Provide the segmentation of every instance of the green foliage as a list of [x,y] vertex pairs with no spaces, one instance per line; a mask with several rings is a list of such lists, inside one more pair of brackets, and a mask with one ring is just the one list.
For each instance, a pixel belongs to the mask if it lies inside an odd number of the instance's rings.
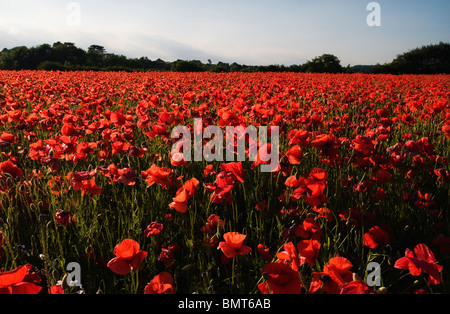
[[450,73],[450,44],[441,42],[437,45],[430,45],[415,49],[400,55],[390,63],[381,65],[379,64],[374,67],[373,72],[376,73],[410,74],[446,74]]
[[235,62],[231,64],[220,61],[214,65],[209,58],[206,64],[198,60],[178,60],[169,62],[159,59],[152,61],[146,57],[132,58],[107,52],[104,46],[96,45],[90,45],[86,51],[69,42],[62,43],[58,41],[52,45],[44,44],[34,47],[28,48],[24,46],[20,46],[0,51],[0,70],[33,70],[37,69],[50,70],[75,70],[114,71],[164,71],[187,72],[282,72],[337,73],[357,73],[428,74],[450,73],[450,44],[441,42],[437,45],[431,45],[417,48],[398,56],[391,63],[372,65],[361,65],[342,67],[338,57],[331,54],[324,54],[302,64],[294,64],[289,66],[272,64],[273,65],[243,65]]
[[340,73],[344,71],[340,63],[340,60],[335,56],[331,54],[323,54],[322,56],[316,57],[312,60],[303,65],[304,72],[319,73]]

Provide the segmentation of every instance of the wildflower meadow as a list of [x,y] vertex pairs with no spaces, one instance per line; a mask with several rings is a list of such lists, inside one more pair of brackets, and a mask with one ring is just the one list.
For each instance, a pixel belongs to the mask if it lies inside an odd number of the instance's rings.
[[[36,71],[0,71],[0,293],[91,294],[430,294],[450,292],[450,189],[450,77],[446,75],[422,75],[267,73]],[[263,139],[260,132],[226,133],[232,127],[267,131]]]

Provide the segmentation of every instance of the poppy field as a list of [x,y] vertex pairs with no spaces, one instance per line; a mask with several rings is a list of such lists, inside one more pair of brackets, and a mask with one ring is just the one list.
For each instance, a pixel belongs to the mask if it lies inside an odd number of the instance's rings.
[[[273,73],[82,72],[0,71],[0,293],[175,294],[405,294],[450,292],[450,168],[450,77],[446,75],[402,75]],[[174,157],[171,150],[176,141],[171,132],[176,125],[192,128],[195,118],[202,118],[202,127],[253,126],[279,129],[278,167],[269,173],[260,170],[268,162],[260,150],[255,160],[186,160]],[[79,266],[77,277],[67,267],[71,262]],[[203,137],[203,146],[210,141]]]

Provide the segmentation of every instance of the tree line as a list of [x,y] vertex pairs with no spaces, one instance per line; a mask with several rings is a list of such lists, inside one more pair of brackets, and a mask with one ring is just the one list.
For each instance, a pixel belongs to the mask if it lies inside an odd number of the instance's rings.
[[69,71],[73,70],[100,71],[165,71],[188,72],[297,72],[324,73],[349,73],[362,72],[366,73],[423,74],[450,73],[450,44],[443,43],[418,48],[399,56],[390,63],[373,65],[360,65],[343,67],[339,58],[331,54],[324,54],[302,64],[288,66],[275,64],[271,65],[246,65],[235,63],[218,62],[214,64],[209,59],[206,64],[198,60],[179,60],[168,62],[161,59],[151,60],[147,57],[135,58],[129,58],[125,56],[107,52],[104,46],[92,45],[86,51],[70,42],[57,42],[52,45],[44,44],[34,47],[19,46],[11,49],[4,48],[0,53],[0,70],[52,70]]

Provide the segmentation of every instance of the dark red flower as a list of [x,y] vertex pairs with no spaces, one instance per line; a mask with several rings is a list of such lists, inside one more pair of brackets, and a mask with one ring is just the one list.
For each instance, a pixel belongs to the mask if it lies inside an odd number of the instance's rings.
[[70,215],[70,211],[62,210],[64,209],[60,209],[56,212],[55,216],[56,222],[67,227],[69,223],[71,218]]
[[22,178],[24,174],[22,169],[20,168],[10,160],[6,160],[8,161],[1,162],[0,165],[0,175],[4,174],[8,174],[12,176],[14,178]]
[[276,262],[265,265],[261,272],[266,279],[266,281],[258,285],[258,287],[262,293],[267,294],[300,294],[302,291],[302,282],[298,272],[294,270],[289,266],[280,262]]
[[378,226],[375,226],[371,228],[370,227],[369,231],[364,234],[363,239],[363,244],[368,247],[372,249],[377,247],[381,244],[385,245],[390,243],[390,239],[389,235],[385,230]]
[[144,231],[144,235],[147,237],[158,236],[161,232],[163,229],[163,224],[156,222],[151,222]]
[[428,284],[435,285],[441,283],[442,279],[439,273],[443,270],[443,266],[436,264],[436,259],[432,251],[426,245],[421,243],[416,246],[412,252],[409,248],[406,249],[405,256],[401,258],[396,261],[394,267],[400,269],[405,269],[409,270],[412,276],[419,276],[422,272],[429,275]]

